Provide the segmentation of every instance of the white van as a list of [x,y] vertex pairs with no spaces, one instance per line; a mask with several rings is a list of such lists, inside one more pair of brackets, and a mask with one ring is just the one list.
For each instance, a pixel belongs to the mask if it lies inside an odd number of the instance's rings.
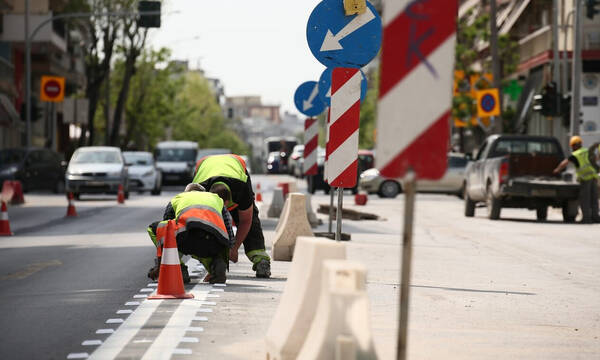
[[194,174],[198,151],[198,143],[189,141],[166,141],[160,143],[156,146],[154,154],[157,168],[161,171],[163,183],[169,183],[186,184],[192,181]]

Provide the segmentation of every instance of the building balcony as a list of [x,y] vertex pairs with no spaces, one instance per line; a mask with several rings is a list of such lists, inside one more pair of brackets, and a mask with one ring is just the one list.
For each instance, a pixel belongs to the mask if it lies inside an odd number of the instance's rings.
[[550,26],[545,26],[524,37],[518,41],[519,47],[519,52],[520,58],[522,62],[532,58],[540,54],[552,49],[552,34]]
[[[24,28],[24,14],[3,14],[3,22],[4,28],[2,34],[0,34],[0,41],[15,42],[23,43],[25,39]],[[64,31],[60,31],[58,27],[53,26],[53,22],[49,22],[40,29],[32,40],[32,44],[41,43],[49,43],[65,53],[67,50],[67,42],[64,35]],[[34,30],[43,22],[50,19],[52,17],[52,13],[45,14],[32,14],[29,18],[29,28],[30,36]]]

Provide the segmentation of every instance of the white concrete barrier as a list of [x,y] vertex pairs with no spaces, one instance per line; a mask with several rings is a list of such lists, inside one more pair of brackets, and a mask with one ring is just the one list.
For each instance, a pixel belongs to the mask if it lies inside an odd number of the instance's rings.
[[296,358],[304,342],[310,328],[318,303],[321,286],[323,261],[327,259],[346,259],[345,244],[320,238],[304,237],[298,237],[294,253],[294,258],[289,272],[287,281],[278,307],[266,336],[267,354],[267,360],[291,360]]
[[276,218],[280,217],[284,205],[283,190],[280,188],[275,188],[273,192],[273,195],[270,206],[267,213],[267,216]]
[[326,260],[323,264],[323,269],[320,298],[316,313],[307,337],[296,360],[352,360],[359,359],[372,360],[377,359],[370,328],[369,302],[366,290],[366,267],[359,263],[341,260]]
[[314,236],[307,218],[305,208],[305,198],[303,194],[297,193],[290,193],[284,206],[285,211],[283,212],[276,229],[275,237],[273,241],[272,252],[273,259],[277,261],[291,261],[294,250],[295,243],[298,236]]
[[320,222],[313,210],[312,207],[311,199],[311,195],[309,194],[305,194],[306,202],[306,212],[308,220],[312,228],[314,228],[321,224],[320,223]]

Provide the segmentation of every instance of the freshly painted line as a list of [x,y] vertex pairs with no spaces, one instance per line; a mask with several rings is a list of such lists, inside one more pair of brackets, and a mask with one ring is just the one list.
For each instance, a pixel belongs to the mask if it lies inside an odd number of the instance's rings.
[[146,298],[149,296],[146,294],[137,294],[132,297],[134,298]]
[[151,292],[155,291],[155,289],[149,288],[144,288],[139,291],[141,292]]
[[216,304],[216,302],[208,301],[203,301],[199,304],[206,306],[215,306]]
[[96,331],[96,334],[110,334],[114,333],[115,330],[113,329],[100,329]]
[[219,298],[220,296],[221,295],[212,294],[208,294],[207,297],[210,298]]
[[194,321],[200,321],[207,322],[208,320],[208,318],[203,316],[197,316],[192,319]]
[[130,301],[132,302],[127,302],[126,301],[125,306],[136,306],[140,305],[140,302],[136,301]]
[[147,284],[147,287],[157,287],[158,285],[158,283],[151,283]]
[[89,357],[89,354],[87,353],[70,353],[69,355],[68,353],[67,359],[85,359]]
[[214,292],[224,292],[224,289],[212,289],[209,291]]
[[220,287],[225,287],[228,285],[224,284],[213,284],[213,286]]
[[143,338],[145,339],[134,340],[133,343],[151,343],[154,341],[150,339],[147,339]]
[[94,351],[90,357],[92,359],[114,359],[121,351],[134,337],[138,332],[150,318],[156,309],[162,302],[162,300],[156,300],[154,301],[147,301],[143,302],[112,335],[107,338],[101,346]]
[[116,323],[122,323],[125,321],[121,318],[111,318],[106,321],[107,324]]
[[177,348],[173,350],[172,354],[183,355],[190,355],[192,354],[192,350],[191,349],[187,349]]
[[193,332],[203,332],[204,330],[204,328],[202,327],[190,327],[186,329],[186,331]]
[[[191,324],[192,319],[196,314],[199,308],[198,302],[194,301],[182,300],[176,310],[162,330],[158,335],[153,343],[146,351],[142,358],[144,360],[165,359],[169,359],[176,349],[177,344],[177,339],[182,339],[189,328]],[[209,285],[203,284],[198,284],[190,291],[194,296],[194,298],[202,301],[206,300],[207,291]]]
[[118,314],[130,314],[134,311],[132,310],[119,310],[115,313]]
[[207,313],[212,313],[213,311],[212,309],[208,308],[201,308],[196,311],[200,312]]
[[180,342],[187,343],[198,343],[199,341],[199,339],[195,337],[183,337]]
[[102,343],[102,341],[100,340],[84,340],[81,345],[84,346],[94,346],[101,345]]

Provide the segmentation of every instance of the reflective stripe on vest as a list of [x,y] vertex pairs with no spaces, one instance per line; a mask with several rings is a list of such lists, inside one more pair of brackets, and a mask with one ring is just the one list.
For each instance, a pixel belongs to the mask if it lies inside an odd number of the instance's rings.
[[576,151],[572,153],[578,161],[579,165],[576,170],[577,177],[579,181],[588,181],[599,177],[589,160],[589,152],[587,148],[581,148]]
[[187,227],[188,224],[195,222],[203,224],[213,229],[225,239],[229,239],[228,233],[223,219],[221,214],[217,214],[212,208],[199,205],[185,209],[177,220],[179,225]]
[[157,226],[156,235],[157,257],[161,257],[162,255],[163,246],[166,239],[166,237],[168,221],[161,221]]
[[246,174],[246,165],[244,160],[239,156],[232,154],[226,155],[216,155],[204,157],[198,161],[195,176],[193,182],[196,183],[201,183],[213,177],[224,177],[239,180],[245,183],[249,177]]
[[215,235],[221,235],[225,241],[229,239],[226,226],[222,217],[223,204],[223,200],[216,194],[205,192],[192,191],[179,194],[171,201],[171,203],[176,214],[176,219],[178,227],[177,232],[178,233],[187,228],[187,225],[193,222],[199,223],[214,230]]

